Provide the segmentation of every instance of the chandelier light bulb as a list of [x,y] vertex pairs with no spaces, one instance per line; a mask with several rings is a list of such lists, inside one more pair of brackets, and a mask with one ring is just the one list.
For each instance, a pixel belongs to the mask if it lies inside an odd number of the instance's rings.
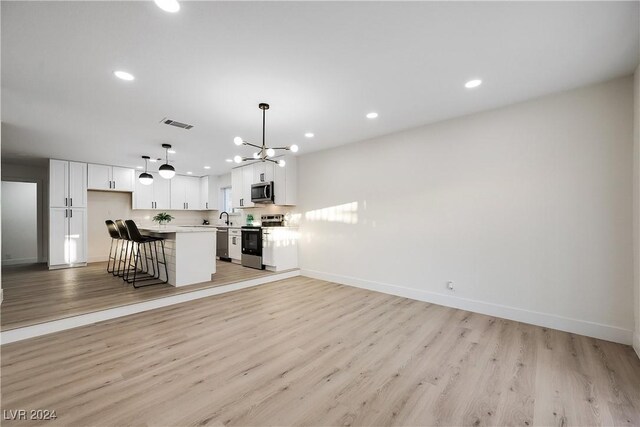
[[238,155],[235,155],[233,159],[235,163],[241,163],[242,161],[242,157]]
[[259,159],[260,157],[259,153],[258,152],[254,152],[253,154],[253,158],[255,159]]
[[279,159],[278,164],[280,167],[285,167],[286,163],[285,160],[280,160]]
[[234,140],[233,139],[235,145],[239,146],[243,144],[243,140],[242,138],[238,136],[239,137],[235,137]]
[[266,151],[267,156],[272,157],[275,155],[275,150],[272,148],[268,148]]
[[295,153],[298,152],[299,148],[296,144],[294,144],[290,146],[290,150]]

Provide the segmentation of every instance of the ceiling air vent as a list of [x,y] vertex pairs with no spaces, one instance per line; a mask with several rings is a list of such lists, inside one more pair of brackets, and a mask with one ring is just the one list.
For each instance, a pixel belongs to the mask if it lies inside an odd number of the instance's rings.
[[173,126],[188,130],[189,129],[193,128],[193,125],[187,124],[173,120],[165,118],[164,117],[161,121],[162,123]]

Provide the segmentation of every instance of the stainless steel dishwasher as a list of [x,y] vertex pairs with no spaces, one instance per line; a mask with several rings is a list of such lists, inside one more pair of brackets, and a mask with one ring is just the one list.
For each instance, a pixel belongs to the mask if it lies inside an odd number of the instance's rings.
[[228,248],[229,249],[228,229],[224,228],[217,228],[217,241],[216,254],[219,259],[225,261],[230,261]]

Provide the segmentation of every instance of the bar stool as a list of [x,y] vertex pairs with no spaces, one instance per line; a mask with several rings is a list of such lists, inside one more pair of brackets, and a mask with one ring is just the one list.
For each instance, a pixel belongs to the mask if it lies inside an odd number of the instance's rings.
[[[115,267],[116,265],[116,257],[117,259],[119,245],[124,245],[123,240],[114,221],[110,220],[106,220],[105,223],[107,227],[109,234],[111,238],[111,243],[109,253],[107,268],[107,272],[117,276]],[[114,248],[114,243],[115,245],[115,251]],[[110,263],[113,261],[113,264]]]
[[124,279],[126,273],[130,267],[130,259],[129,255],[131,248],[132,244],[126,225],[124,221],[120,219],[115,221],[117,230],[123,243],[122,242],[121,248],[118,259],[118,267],[115,275]]
[[[143,236],[133,220],[126,220],[125,222],[131,241],[136,244],[135,255],[132,251],[130,257],[134,257],[133,270],[133,279],[129,280],[130,272],[127,276],[127,282],[132,283],[135,288],[168,282],[168,271],[164,243],[164,239],[155,237]],[[160,264],[164,265],[165,280],[160,280]],[[145,274],[140,280],[137,276],[138,274],[138,261],[141,262],[140,273]],[[136,282],[142,282],[155,279],[155,282],[136,286]],[[158,255],[158,243],[160,243],[162,252],[162,262]],[[149,261],[151,264],[152,274],[149,274]],[[142,266],[142,258],[144,258],[144,269]]]

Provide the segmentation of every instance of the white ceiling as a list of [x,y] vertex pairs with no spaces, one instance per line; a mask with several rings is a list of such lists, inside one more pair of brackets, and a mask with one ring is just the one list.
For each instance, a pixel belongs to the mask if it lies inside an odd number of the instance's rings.
[[[236,154],[251,155],[252,149],[236,147],[231,140],[237,135],[259,144],[261,135],[260,101],[272,104],[267,116],[267,145],[299,144],[300,154],[368,138],[632,73],[639,60],[639,2],[488,2],[183,2],[178,14],[165,13],[150,2],[2,2],[2,157],[16,161],[48,157],[131,166],[140,165],[140,155],[162,156],[161,143],[172,143],[178,153],[172,157],[179,173],[224,173],[233,166],[224,160]],[[163,116],[196,125],[189,131],[158,124]],[[122,82],[111,73],[121,68],[135,75],[135,82]],[[484,85],[472,91],[464,88],[465,81],[481,77]],[[375,121],[363,117],[372,110],[381,114]],[[315,132],[314,139],[304,139],[304,132]]]

